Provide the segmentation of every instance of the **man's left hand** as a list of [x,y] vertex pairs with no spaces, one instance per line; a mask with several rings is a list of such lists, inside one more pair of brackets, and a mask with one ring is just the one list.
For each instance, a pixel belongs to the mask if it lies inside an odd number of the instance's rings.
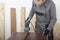
[[48,35],[50,31],[49,29],[46,29],[44,35]]

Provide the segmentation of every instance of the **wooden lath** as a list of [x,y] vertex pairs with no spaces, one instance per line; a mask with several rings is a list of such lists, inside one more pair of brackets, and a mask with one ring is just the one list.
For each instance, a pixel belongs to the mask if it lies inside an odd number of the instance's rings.
[[5,4],[0,2],[0,40],[4,40],[5,38]]
[[11,8],[10,12],[11,10],[11,34],[16,32],[16,8]]
[[25,10],[26,12],[25,7],[21,7],[21,32],[24,32],[25,22],[25,16],[26,18],[25,14]]

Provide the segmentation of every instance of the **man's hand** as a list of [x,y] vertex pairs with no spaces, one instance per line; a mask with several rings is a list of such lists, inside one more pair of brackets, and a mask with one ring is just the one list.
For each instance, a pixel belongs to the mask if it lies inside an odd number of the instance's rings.
[[24,32],[29,32],[30,30],[30,26],[29,28],[30,21],[29,16],[25,22],[25,27]]
[[49,29],[46,29],[44,35],[48,35],[50,31]]

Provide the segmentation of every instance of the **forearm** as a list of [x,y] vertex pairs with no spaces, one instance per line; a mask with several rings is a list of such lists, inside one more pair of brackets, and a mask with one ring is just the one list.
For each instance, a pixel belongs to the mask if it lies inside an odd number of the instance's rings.
[[32,3],[32,9],[31,7],[30,13],[28,17],[29,17],[29,20],[31,20],[34,14],[34,5],[35,5],[33,1]]
[[56,15],[56,8],[54,3],[52,3],[50,9],[49,13],[50,11],[50,19],[48,27],[49,30],[53,29],[55,24],[57,20]]
[[51,30],[52,29],[53,29],[55,24],[57,20],[56,17],[55,19],[51,19],[47,29]]

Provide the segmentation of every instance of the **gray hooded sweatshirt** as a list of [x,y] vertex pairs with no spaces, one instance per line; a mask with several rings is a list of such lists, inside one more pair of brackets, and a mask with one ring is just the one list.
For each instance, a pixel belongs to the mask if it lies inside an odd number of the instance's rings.
[[32,4],[32,8],[29,15],[30,21],[35,13],[36,14],[36,18],[35,27],[35,31],[38,32],[45,32],[46,27],[47,28],[51,31],[53,29],[54,25],[55,24],[57,19],[56,18],[56,10],[54,2],[51,0],[45,0],[45,1],[42,5],[37,7],[35,3],[34,2],[33,0]]

